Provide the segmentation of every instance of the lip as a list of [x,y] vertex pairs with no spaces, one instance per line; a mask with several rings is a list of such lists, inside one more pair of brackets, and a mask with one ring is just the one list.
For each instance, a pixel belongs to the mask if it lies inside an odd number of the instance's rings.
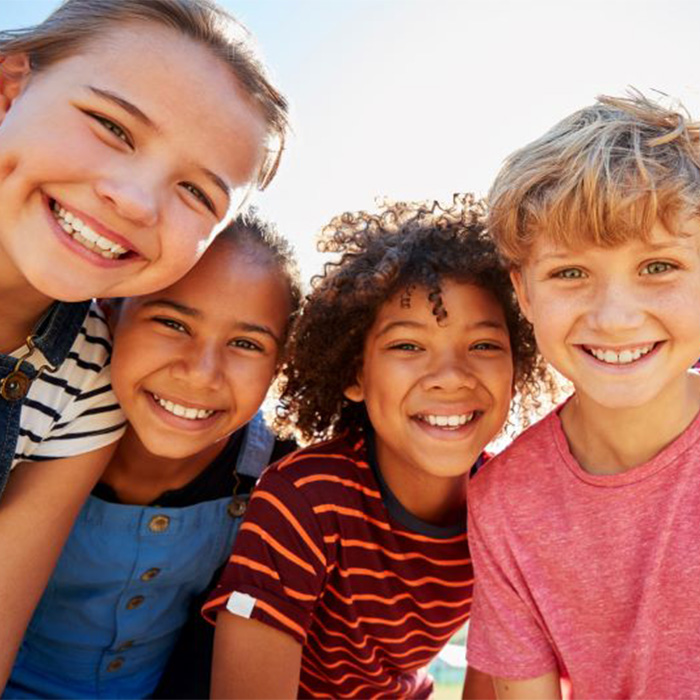
[[[58,200],[42,193],[42,198],[47,219],[53,231],[61,243],[87,261],[96,266],[109,269],[135,263],[144,260],[143,255],[128,241],[121,236],[111,231],[78,210],[67,206]],[[98,234],[127,249],[128,253],[123,257],[110,259],[103,257],[80,244],[64,231],[58,223],[51,209],[51,201],[55,201],[63,208],[77,216]]]
[[653,342],[654,346],[652,350],[638,359],[629,363],[619,364],[606,363],[598,359],[584,348],[587,347],[592,347],[620,352],[624,350],[632,350],[653,344],[649,342],[642,344],[639,343],[619,346],[608,346],[593,344],[576,344],[574,346],[587,362],[599,370],[603,370],[616,375],[634,372],[650,363],[665,345],[667,341],[663,340]]
[[190,401],[179,401],[157,394],[162,398],[189,407],[215,411],[212,415],[207,418],[197,420],[193,420],[176,416],[163,408],[155,399],[153,393],[147,390],[142,390],[152,410],[158,418],[169,426],[179,430],[183,430],[191,432],[195,432],[208,429],[225,413],[223,410],[214,409],[201,405],[195,404]]
[[[444,441],[460,441],[475,431],[476,427],[484,416],[484,412],[475,409],[455,411],[454,410],[447,412],[444,408],[440,411],[431,411],[425,410],[410,416],[410,421],[413,426],[431,438]],[[458,415],[475,412],[474,418],[463,425],[447,429],[437,426],[433,426],[426,422],[417,418],[417,415]]]

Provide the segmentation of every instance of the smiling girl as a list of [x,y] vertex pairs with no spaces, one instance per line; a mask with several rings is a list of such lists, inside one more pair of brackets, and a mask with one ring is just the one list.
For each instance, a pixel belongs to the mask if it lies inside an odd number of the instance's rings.
[[2,688],[20,637],[80,505],[104,467],[124,426],[109,384],[109,337],[101,314],[84,299],[145,294],[169,285],[188,271],[255,182],[263,186],[275,172],[285,129],[285,102],[267,80],[240,26],[208,0],[68,0],[39,26],[0,33],[0,446],[0,579],[0,684]]
[[[130,424],[98,485],[81,511],[26,634],[4,697],[142,698],[151,696],[186,620],[193,600],[204,591],[216,570],[226,562],[251,488],[264,466],[290,449],[287,443],[277,442],[256,413],[276,372],[290,317],[301,298],[294,264],[284,240],[257,218],[246,217],[225,228],[192,271],[177,283],[157,293],[109,302],[109,315],[114,337],[112,372],[114,390]],[[199,685],[197,697],[206,697],[209,678],[195,678],[198,666],[192,658],[184,660],[179,684]]]
[[[417,204],[392,204],[378,214],[346,214],[333,220],[323,241],[326,250],[343,254],[318,280],[293,333],[283,399],[287,423],[308,439],[331,438],[287,457],[267,470],[254,495],[227,569],[204,613],[217,621],[212,692],[214,697],[352,697],[423,698],[431,696],[432,681],[422,670],[469,616],[473,576],[466,534],[466,491],[468,476],[483,462],[483,450],[505,424],[515,387],[527,407],[544,375],[527,321],[520,315],[508,277],[483,226],[483,205],[464,195],[447,208]],[[491,682],[483,676],[472,679],[474,684]]]

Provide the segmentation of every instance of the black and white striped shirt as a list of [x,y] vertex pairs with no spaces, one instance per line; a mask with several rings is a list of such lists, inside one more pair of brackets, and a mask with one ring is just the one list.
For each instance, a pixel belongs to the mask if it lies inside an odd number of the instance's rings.
[[54,373],[43,372],[33,382],[22,407],[20,431],[12,467],[23,461],[42,461],[65,458],[96,450],[117,440],[125,431],[125,419],[112,390],[110,380],[111,337],[107,323],[97,304],[93,302],[66,359]]

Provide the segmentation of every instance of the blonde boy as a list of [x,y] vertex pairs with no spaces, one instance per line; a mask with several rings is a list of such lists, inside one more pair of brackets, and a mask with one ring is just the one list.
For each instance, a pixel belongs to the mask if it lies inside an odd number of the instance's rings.
[[477,582],[469,641],[469,665],[494,676],[499,698],[560,698],[561,679],[580,698],[683,698],[700,695],[700,377],[687,370],[700,355],[700,170],[698,125],[636,93],[626,99],[600,98],[596,104],[575,113],[508,159],[491,191],[492,229],[502,254],[509,260],[521,307],[533,325],[542,354],[574,384],[575,394],[480,472],[469,486],[469,531]]

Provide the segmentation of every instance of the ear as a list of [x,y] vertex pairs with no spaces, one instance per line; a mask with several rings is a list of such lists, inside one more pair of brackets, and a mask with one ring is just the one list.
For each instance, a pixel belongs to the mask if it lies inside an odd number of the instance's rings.
[[343,392],[345,397],[349,400],[358,403],[364,401],[364,392],[362,382],[362,378],[360,374],[354,383],[345,388]]
[[510,278],[515,290],[519,305],[524,316],[532,323],[532,317],[530,297],[527,287],[527,283],[525,279],[521,268],[513,268],[510,272]]
[[0,122],[9,110],[14,100],[22,91],[29,77],[31,71],[29,58],[27,54],[23,53],[18,53],[0,56]]

